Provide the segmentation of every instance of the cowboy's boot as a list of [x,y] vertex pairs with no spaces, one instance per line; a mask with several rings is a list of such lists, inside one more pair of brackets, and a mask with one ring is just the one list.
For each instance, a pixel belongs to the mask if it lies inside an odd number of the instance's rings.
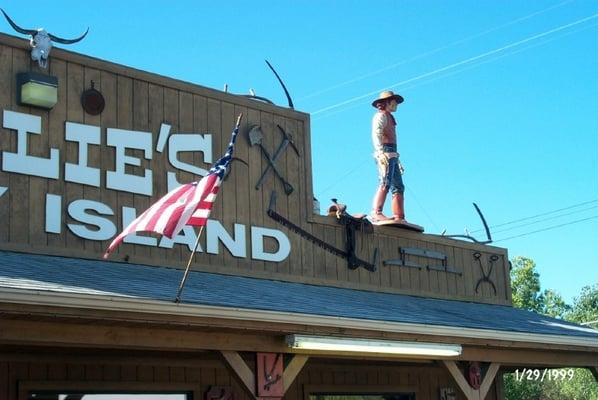
[[375,222],[391,220],[393,218],[386,217],[382,212],[385,200],[388,192],[388,188],[384,188],[383,186],[379,186],[377,191],[374,196],[371,215],[371,219]]
[[404,202],[404,197],[402,193],[395,193],[397,194],[393,194],[392,201],[392,205],[393,219],[397,221],[405,221]]

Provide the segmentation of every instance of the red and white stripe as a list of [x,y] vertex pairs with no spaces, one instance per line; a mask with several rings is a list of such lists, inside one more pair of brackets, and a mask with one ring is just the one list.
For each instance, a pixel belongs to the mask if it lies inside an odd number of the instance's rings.
[[113,240],[104,254],[105,259],[120,244],[127,235],[136,232],[155,232],[171,238],[178,234],[185,225],[202,226],[206,224],[222,180],[216,173],[206,175],[197,183],[191,183],[183,185],[173,190],[164,196],[132,222]]

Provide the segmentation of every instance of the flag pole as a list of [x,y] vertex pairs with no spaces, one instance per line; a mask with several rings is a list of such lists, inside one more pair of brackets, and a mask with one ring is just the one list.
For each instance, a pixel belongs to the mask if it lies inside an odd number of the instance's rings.
[[[192,260],[196,252],[204,226],[202,225],[199,230],[196,242],[188,261],[184,275],[180,283],[174,302],[176,303],[180,303],[180,297],[189,273],[190,268]],[[243,115],[241,112],[238,117],[236,122],[235,129],[238,129]]]
[[179,303],[180,301],[180,296],[182,292],[184,286],[187,279],[190,268],[191,263],[196,251],[199,244],[200,238],[204,228],[204,226],[201,226],[196,240],[195,245],[191,254],[188,261],[184,275],[180,283],[177,294],[175,299],[175,303]]

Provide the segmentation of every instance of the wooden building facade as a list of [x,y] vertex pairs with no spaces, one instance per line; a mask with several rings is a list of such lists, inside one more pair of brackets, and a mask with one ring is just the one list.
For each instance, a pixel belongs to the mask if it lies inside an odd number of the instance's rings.
[[[83,393],[173,394],[168,399],[237,399],[262,397],[312,400],[354,395],[375,399],[503,399],[501,374],[517,368],[598,367],[598,332],[514,309],[511,304],[507,249],[385,227],[355,232],[356,266],[346,257],[347,227],[334,217],[313,214],[310,123],[308,114],[183,82],[54,48],[46,70],[31,61],[28,41],[0,34],[0,160],[0,399],[73,399]],[[198,231],[188,227],[172,240],[139,234],[128,238],[106,262],[101,258],[110,241],[133,219],[175,186],[199,179],[224,152],[239,113],[243,118],[234,155],[247,163],[233,162],[204,232],[181,303],[172,302]],[[287,343],[295,336],[350,340],[459,348],[453,355],[398,353],[296,348]],[[58,103],[49,110],[21,104],[18,99],[21,72],[57,77]],[[102,95],[106,106],[96,116],[85,109],[81,95],[92,87]],[[263,149],[270,154],[280,176],[276,175]],[[259,143],[249,137],[252,129],[260,135]],[[267,169],[260,187],[255,185]]]

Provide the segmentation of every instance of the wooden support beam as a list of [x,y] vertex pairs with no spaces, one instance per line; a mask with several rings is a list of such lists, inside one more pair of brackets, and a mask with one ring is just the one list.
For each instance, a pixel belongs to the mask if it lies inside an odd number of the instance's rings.
[[597,381],[598,383],[598,367],[596,366],[592,367],[590,367],[588,368],[594,377],[595,381]]
[[292,384],[308,360],[310,356],[300,354],[296,354],[284,370],[283,374],[284,392],[285,394]]
[[[256,378],[254,373],[244,361],[238,352],[234,351],[219,351],[230,368],[239,379],[250,394],[255,398],[257,398]],[[296,354],[284,370],[283,374],[284,392],[286,392],[292,384],[308,360],[310,356]]]
[[500,363],[491,363],[484,377],[481,385],[479,390],[480,394],[480,399],[483,400],[485,399],[492,384],[500,367]]
[[444,364],[454,379],[457,384],[468,400],[484,400],[486,397],[500,367],[500,363],[491,363],[484,377],[479,390],[475,390],[471,387],[454,361],[450,360],[443,360]]
[[228,365],[235,374],[239,379],[250,394],[255,398],[256,396],[256,380],[255,376],[253,372],[248,366],[237,351],[221,351],[222,356]]
[[479,400],[479,393],[476,391],[474,391],[466,380],[454,361],[450,360],[443,360],[444,364],[463,393],[468,400]]

